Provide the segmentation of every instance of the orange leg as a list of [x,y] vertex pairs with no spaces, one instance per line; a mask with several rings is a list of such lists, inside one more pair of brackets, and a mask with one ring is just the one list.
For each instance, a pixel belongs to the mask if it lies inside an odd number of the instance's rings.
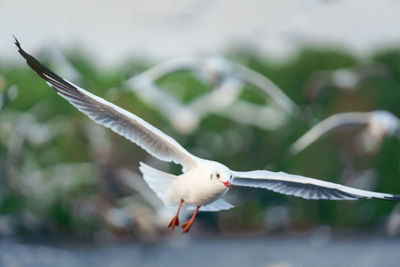
[[190,220],[186,222],[182,225],[183,231],[182,229],[182,233],[187,233],[190,229],[192,225],[197,214],[200,207],[201,206],[196,206],[196,209],[193,214]]
[[184,201],[185,200],[181,199],[176,215],[172,218],[168,226],[172,230],[176,227],[174,226],[179,226],[179,220],[178,216],[181,208]]

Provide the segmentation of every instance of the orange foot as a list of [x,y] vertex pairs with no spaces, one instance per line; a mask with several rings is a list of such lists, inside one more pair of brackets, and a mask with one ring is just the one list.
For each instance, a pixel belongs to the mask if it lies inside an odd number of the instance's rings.
[[181,233],[184,234],[182,233],[187,233],[190,229],[193,224],[193,222],[194,221],[190,220],[188,221],[182,225],[183,230],[182,231]]
[[172,231],[175,227],[175,226],[179,226],[179,218],[178,218],[180,210],[184,201],[185,200],[181,199],[176,215],[172,218],[168,226],[168,229],[169,227]]
[[179,226],[179,219],[177,215],[173,217],[170,222],[168,226],[168,229],[169,227],[172,231],[175,227],[175,226]]
[[197,206],[196,209],[193,214],[190,220],[189,220],[182,225],[183,230],[182,231],[181,233],[184,234],[182,233],[187,233],[190,229],[192,225],[197,214],[200,207],[201,206]]

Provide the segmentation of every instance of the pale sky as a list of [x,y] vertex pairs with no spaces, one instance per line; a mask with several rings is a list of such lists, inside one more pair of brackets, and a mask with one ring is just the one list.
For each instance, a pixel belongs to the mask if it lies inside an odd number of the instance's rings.
[[78,46],[90,51],[101,63],[110,64],[117,63],[127,56],[145,56],[157,61],[179,56],[208,55],[220,54],[228,48],[240,44],[275,57],[287,56],[305,43],[344,47],[360,55],[365,54],[380,47],[391,46],[400,43],[400,0],[394,0],[252,0],[244,1],[222,0],[176,0],[164,1],[148,0],[144,1],[130,0],[70,0],[66,1],[48,0],[0,0],[0,58],[17,60],[11,35],[15,34],[27,50],[32,51],[41,47],[52,45],[60,49]]

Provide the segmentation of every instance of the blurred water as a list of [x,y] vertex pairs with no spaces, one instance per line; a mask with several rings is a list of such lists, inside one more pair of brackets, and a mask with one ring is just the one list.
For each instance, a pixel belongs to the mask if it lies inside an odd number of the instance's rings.
[[186,236],[162,242],[155,245],[145,245],[137,243],[122,244],[92,245],[72,244],[59,246],[20,243],[15,241],[6,240],[0,241],[0,266],[89,266],[108,266],[112,267],[135,266],[237,266],[257,266],[284,267],[303,266],[307,267],[351,266],[400,266],[400,260],[398,256],[400,245],[400,239],[389,239],[382,237],[351,237],[347,236],[324,242],[317,242],[311,237],[276,237],[252,238],[190,239]]

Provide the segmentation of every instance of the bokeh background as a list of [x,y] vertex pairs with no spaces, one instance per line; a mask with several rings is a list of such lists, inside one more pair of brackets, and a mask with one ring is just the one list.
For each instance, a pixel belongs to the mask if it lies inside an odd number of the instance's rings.
[[[224,163],[236,170],[264,169],[289,172],[374,191],[400,193],[400,141],[394,137],[385,138],[378,149],[365,152],[359,146],[363,128],[341,130],[322,138],[301,153],[291,156],[287,150],[293,142],[320,120],[338,112],[386,110],[400,117],[400,66],[399,1],[322,0],[304,1],[249,1],[238,3],[230,1],[69,1],[17,1],[3,0],[0,4],[0,139],[0,247],[4,253],[0,260],[4,266],[26,266],[29,262],[44,266],[84,266],[82,262],[108,266],[129,266],[133,259],[139,265],[164,266],[186,262],[198,252],[205,253],[220,248],[222,253],[210,253],[211,264],[238,263],[251,255],[241,245],[259,253],[253,264],[259,266],[318,266],[341,253],[344,266],[378,266],[379,260],[386,260],[386,266],[397,266],[394,249],[400,245],[400,205],[394,202],[376,200],[346,201],[310,201],[252,188],[233,188],[226,199],[237,207],[231,210],[215,213],[201,213],[188,236],[183,237],[165,230],[169,217],[143,182],[138,169],[139,160],[176,174],[179,166],[161,163],[130,142],[91,121],[56,94],[24,62],[13,45],[12,33],[16,35],[24,48],[65,78],[134,113],[171,136],[194,154]],[[290,117],[256,87],[245,85],[238,99],[268,109],[271,119],[252,126],[218,112],[203,117],[197,127],[186,132],[170,122],[158,105],[150,105],[137,92],[144,89],[126,86],[126,80],[165,60],[184,56],[219,56],[248,67],[271,79],[301,108],[300,113]],[[155,82],[159,90],[177,98],[183,106],[214,90],[216,84],[188,70],[168,75]],[[279,255],[286,246],[293,256],[259,257],[265,246]],[[244,253],[242,258],[220,261],[224,250]],[[301,255],[310,252],[305,248],[321,250],[319,262]],[[359,259],[343,252],[365,248]],[[183,261],[179,262],[171,255],[186,252]],[[323,254],[335,247],[338,254]],[[378,247],[382,250],[374,254],[366,252]],[[127,261],[110,261],[114,256]]]

